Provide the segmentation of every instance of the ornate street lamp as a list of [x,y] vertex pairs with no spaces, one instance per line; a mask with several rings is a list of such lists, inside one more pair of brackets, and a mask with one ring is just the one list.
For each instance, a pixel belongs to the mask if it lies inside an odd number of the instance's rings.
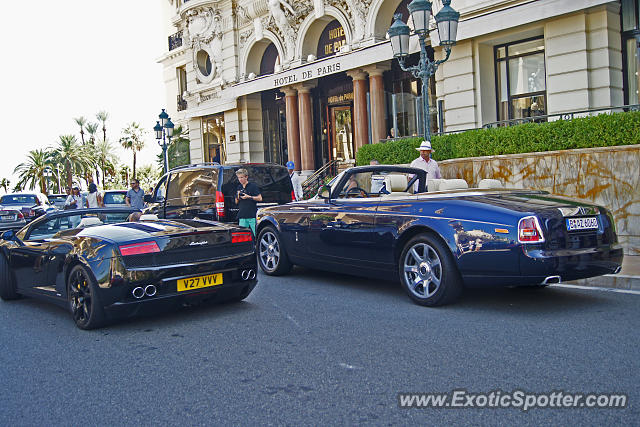
[[169,169],[168,166],[167,149],[173,135],[174,125],[168,115],[163,108],[162,111],[158,116],[160,120],[156,122],[156,124],[153,129],[156,135],[156,138],[163,151],[163,157],[164,173],[167,173]]
[[45,178],[45,194],[48,195],[49,193],[49,181],[51,177],[53,174],[53,170],[48,166],[46,166],[43,170],[43,175]]
[[439,65],[448,60],[450,56],[452,46],[456,44],[457,29],[460,14],[450,6],[451,0],[443,0],[443,8],[436,14],[435,19],[441,45],[445,49],[446,55],[443,60],[433,61],[428,58],[426,47],[426,39],[432,31],[429,27],[432,3],[426,0],[413,0],[408,6],[414,26],[414,34],[418,36],[421,49],[419,63],[415,66],[405,66],[405,60],[409,53],[409,38],[412,34],[409,27],[402,20],[402,14],[394,15],[395,20],[388,31],[394,56],[398,61],[403,71],[411,72],[414,77],[421,79],[422,83],[424,140],[431,141],[429,121],[429,113],[428,84],[430,79],[435,73]]

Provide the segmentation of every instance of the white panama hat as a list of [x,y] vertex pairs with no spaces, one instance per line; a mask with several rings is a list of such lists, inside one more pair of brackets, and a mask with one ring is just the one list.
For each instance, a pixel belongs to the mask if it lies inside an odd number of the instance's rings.
[[415,149],[419,151],[424,151],[428,150],[434,152],[434,151],[431,145],[430,141],[423,140],[420,146]]

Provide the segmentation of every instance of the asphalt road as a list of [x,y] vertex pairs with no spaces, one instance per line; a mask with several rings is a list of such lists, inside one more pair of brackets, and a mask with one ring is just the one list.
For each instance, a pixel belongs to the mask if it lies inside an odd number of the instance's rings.
[[[261,276],[258,286],[245,302],[228,305],[206,305],[123,322],[95,331],[79,331],[63,309],[31,299],[0,303],[0,425],[155,425],[270,424],[309,425],[339,424],[408,425],[483,424],[636,425],[640,419],[640,363],[639,359],[640,295],[552,287],[541,292],[506,289],[467,292],[458,304],[433,310],[412,304],[397,284],[300,269],[285,278]],[[496,390],[537,392],[621,392],[630,395],[627,409],[467,409],[398,409],[398,392],[450,392],[461,387],[475,393]]]

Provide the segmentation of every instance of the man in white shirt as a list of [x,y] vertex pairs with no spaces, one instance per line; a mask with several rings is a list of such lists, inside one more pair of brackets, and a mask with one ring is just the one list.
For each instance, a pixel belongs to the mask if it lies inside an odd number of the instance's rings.
[[303,192],[301,184],[299,175],[294,172],[294,168],[295,166],[293,161],[289,161],[285,164],[288,170],[289,176],[291,180],[296,201],[299,201],[303,200]]
[[[441,175],[439,167],[436,161],[430,158],[431,153],[434,151],[431,146],[430,141],[424,140],[421,144],[416,150],[420,151],[420,156],[411,162],[410,167],[422,169],[426,171],[427,173],[426,179],[441,179]],[[414,192],[418,192],[418,182],[416,182],[414,186]]]

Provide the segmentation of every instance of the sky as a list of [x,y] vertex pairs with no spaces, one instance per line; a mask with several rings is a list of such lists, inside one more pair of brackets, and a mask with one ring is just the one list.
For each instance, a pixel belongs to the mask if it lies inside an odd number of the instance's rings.
[[120,162],[132,166],[132,153],[121,148],[118,142],[123,128],[133,120],[146,129],[145,147],[138,155],[137,165],[155,164],[157,154],[161,152],[152,129],[161,110],[167,104],[161,66],[156,60],[168,49],[162,10],[165,0],[37,0],[27,1],[3,1],[2,10],[3,22],[0,26],[3,56],[0,78],[2,88],[0,102],[0,116],[5,128],[0,158],[0,178],[9,178],[12,186],[19,180],[12,172],[18,164],[24,162],[29,150],[54,146],[62,134],[74,134],[80,140],[79,127],[73,119],[82,115],[92,122],[98,122],[95,114],[103,109],[110,114],[106,123],[108,140],[116,147]]

